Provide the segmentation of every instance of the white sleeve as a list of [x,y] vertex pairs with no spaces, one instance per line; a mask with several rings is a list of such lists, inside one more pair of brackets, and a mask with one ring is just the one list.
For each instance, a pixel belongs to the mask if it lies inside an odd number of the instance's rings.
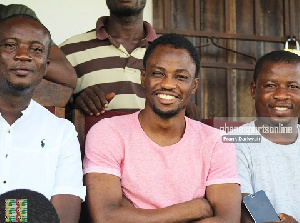
[[80,197],[84,202],[86,191],[83,185],[83,175],[81,157],[80,148],[75,127],[71,123],[67,121],[65,125],[61,127],[65,127],[63,135],[64,134],[62,142],[55,175],[55,184],[54,188],[53,195],[60,194],[71,194]]
[[252,185],[252,171],[253,173],[252,167],[251,154],[247,143],[235,143],[236,147],[237,163],[238,171],[241,182],[241,192],[244,193],[250,193],[250,194],[254,193],[254,191]]

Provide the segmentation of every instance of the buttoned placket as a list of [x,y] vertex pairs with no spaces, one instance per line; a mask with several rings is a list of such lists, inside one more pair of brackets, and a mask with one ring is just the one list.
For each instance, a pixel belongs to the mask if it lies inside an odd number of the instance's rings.
[[0,116],[1,129],[1,133],[0,148],[1,160],[4,162],[1,162],[1,167],[0,174],[1,172],[0,181],[1,186],[4,191],[7,191],[8,186],[9,182],[9,175],[11,166],[10,153],[12,138],[13,131],[11,126],[1,117]]

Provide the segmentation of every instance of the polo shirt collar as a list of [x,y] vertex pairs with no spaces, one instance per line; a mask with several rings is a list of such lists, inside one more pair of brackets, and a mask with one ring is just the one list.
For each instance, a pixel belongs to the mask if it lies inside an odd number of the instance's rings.
[[[108,22],[109,16],[104,16],[99,18],[96,24],[96,33],[97,39],[101,40],[110,39],[112,39],[111,38],[107,32],[106,32],[105,28],[105,24]],[[143,24],[146,31],[146,38],[147,42],[153,42],[157,37],[156,33],[154,29],[148,22],[144,21]]]

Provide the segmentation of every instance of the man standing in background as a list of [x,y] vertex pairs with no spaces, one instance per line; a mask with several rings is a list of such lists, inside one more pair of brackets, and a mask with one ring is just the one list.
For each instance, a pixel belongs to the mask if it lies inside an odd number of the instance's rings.
[[[75,69],[78,76],[78,82],[75,91],[75,107],[79,108],[88,115],[99,115],[105,112],[105,109],[123,111],[131,113],[144,108],[145,102],[145,95],[140,83],[140,71],[143,67],[142,60],[147,47],[153,40],[157,38],[155,31],[151,25],[143,20],[143,11],[146,4],[146,0],[132,0],[128,1],[114,0],[107,0],[106,3],[110,12],[110,16],[100,17],[97,22],[96,29],[88,32],[71,37],[60,46]],[[200,120],[200,109],[195,105],[190,103],[187,108],[187,115],[192,118]]]

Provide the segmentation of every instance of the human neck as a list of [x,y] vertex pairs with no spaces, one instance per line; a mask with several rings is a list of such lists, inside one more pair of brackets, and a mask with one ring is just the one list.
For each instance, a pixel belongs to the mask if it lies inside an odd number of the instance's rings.
[[121,17],[117,17],[113,15],[110,16],[107,23],[105,28],[106,28],[107,33],[115,39],[126,48],[127,51],[130,52],[135,48],[137,47],[141,40],[145,38],[146,34],[143,25],[143,18],[141,13],[140,15],[136,16]]
[[172,145],[180,141],[183,136],[185,132],[186,124],[185,122],[184,111],[180,111],[178,114],[173,117],[166,119],[159,116],[152,111],[146,108],[140,112],[139,117],[139,121],[142,128],[148,137],[154,142],[159,145],[163,147]]
[[1,93],[0,98],[0,108],[1,116],[11,125],[18,119],[22,116],[22,111],[26,109],[28,106],[30,102],[31,98],[31,96],[21,96],[23,97],[18,96],[14,96],[2,95]]
[[280,125],[280,123],[277,125],[271,125],[259,119],[255,120],[255,125],[262,136],[266,138],[274,143],[284,145],[288,145],[293,143],[297,140],[298,136],[298,134],[297,121],[291,122],[291,124],[287,125]]

